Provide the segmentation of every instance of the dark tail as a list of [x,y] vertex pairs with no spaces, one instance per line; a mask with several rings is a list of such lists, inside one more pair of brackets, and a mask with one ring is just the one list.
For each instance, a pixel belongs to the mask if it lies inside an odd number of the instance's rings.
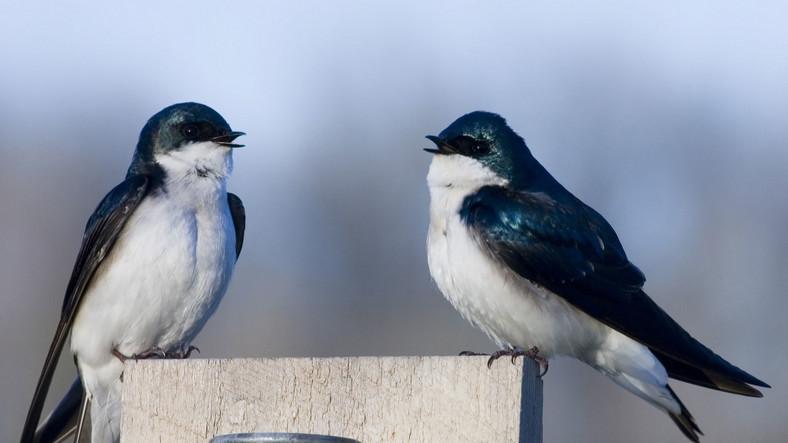
[[21,443],[30,443],[34,442],[34,437],[46,398],[56,366],[69,330],[67,326],[68,319],[61,318],[49,350],[37,384],[25,422],[20,440]]
[[687,438],[694,442],[699,442],[699,434],[703,436],[703,433],[698,426],[693,416],[670,387],[668,384],[666,387],[681,408],[680,414],[675,414],[668,412],[669,416]]
[[710,351],[706,354],[707,360],[712,364],[707,364],[702,367],[692,365],[653,348],[651,350],[665,367],[670,377],[678,380],[712,389],[753,397],[762,397],[763,393],[749,385],[754,385],[769,388],[769,385],[736,367]]
[[[641,290],[636,294],[630,294],[623,307],[617,298],[616,303],[597,313],[600,317],[595,317],[607,323],[612,327],[645,345],[653,352],[665,367],[670,377],[679,380],[709,388],[748,396],[761,397],[762,395],[754,386],[769,388],[768,384],[729,362],[695,339]],[[626,315],[605,316],[607,311],[625,311]]]
[[77,377],[65,395],[50,414],[37,429],[33,438],[34,443],[51,443],[64,441],[75,433],[78,424],[79,412],[84,395],[81,379]]

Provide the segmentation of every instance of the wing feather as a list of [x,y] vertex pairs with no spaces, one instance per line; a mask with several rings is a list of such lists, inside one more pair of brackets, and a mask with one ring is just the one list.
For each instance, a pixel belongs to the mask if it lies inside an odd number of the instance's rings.
[[551,291],[589,315],[652,349],[664,364],[672,377],[724,391],[756,396],[761,393],[745,384],[769,387],[765,383],[726,361],[692,337],[641,290],[646,279],[640,270],[629,261],[614,231],[602,216],[569,194],[560,201],[545,194],[513,191],[497,186],[487,186],[464,200],[460,215],[490,254],[521,276]]
[[111,250],[123,227],[147,193],[149,181],[145,175],[128,176],[128,178],[109,192],[100,203],[88,221],[80,250],[77,257],[65,295],[60,319],[37,384],[21,437],[21,442],[25,443],[33,441],[34,435],[55,368],[73,320],[86,289],[96,271]]
[[228,202],[235,229],[236,239],[236,251],[237,257],[239,257],[242,249],[244,238],[246,219],[245,209],[241,200],[238,196],[232,193],[228,193]]

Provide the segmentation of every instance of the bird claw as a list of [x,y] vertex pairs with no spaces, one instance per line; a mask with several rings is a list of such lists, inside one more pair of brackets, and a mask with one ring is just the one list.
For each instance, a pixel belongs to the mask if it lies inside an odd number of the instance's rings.
[[513,355],[514,350],[512,349],[502,349],[497,351],[496,351],[490,355],[490,357],[487,362],[487,366],[489,370],[492,366],[493,362],[500,358],[501,357],[507,355]]
[[112,354],[122,362],[129,360],[138,360],[154,358],[166,358],[166,352],[160,348],[155,347],[140,353],[136,353],[129,356],[123,354],[113,347]]
[[123,363],[131,357],[129,357],[119,352],[117,349],[113,348],[111,352],[112,352],[112,355],[119,359],[122,363]]
[[538,376],[539,378],[543,377],[549,370],[549,363],[547,359],[539,355],[539,349],[535,346],[527,350],[516,348],[505,349],[499,350],[493,353],[488,360],[487,365],[490,369],[493,363],[493,362],[503,356],[511,356],[511,364],[516,364],[516,359],[521,356],[529,358],[537,362],[542,370]]
[[158,347],[154,347],[150,349],[140,353],[135,353],[130,357],[135,360],[152,359],[162,359],[167,358],[167,352],[162,349]]
[[192,352],[196,351],[197,353],[201,352],[199,348],[195,346],[190,345],[186,351],[178,354],[179,356],[175,358],[188,359],[192,353]]
[[[524,356],[532,359],[538,363],[540,367],[540,373],[538,374],[538,378],[542,378],[549,370],[549,360],[539,355],[539,350],[536,346],[531,348],[523,353]],[[513,359],[514,362],[514,356]]]
[[484,353],[478,353],[473,351],[469,351],[465,350],[467,351],[461,351],[459,354],[459,356],[477,356],[488,355],[490,354]]
[[169,358],[176,359],[184,359],[189,358],[193,351],[200,353],[200,349],[194,346],[189,346],[186,351],[174,351],[168,352],[158,347],[154,347],[141,353],[137,353],[127,356],[118,351],[119,350],[113,348],[112,354],[122,362],[131,359],[131,360],[154,359],[165,359]]

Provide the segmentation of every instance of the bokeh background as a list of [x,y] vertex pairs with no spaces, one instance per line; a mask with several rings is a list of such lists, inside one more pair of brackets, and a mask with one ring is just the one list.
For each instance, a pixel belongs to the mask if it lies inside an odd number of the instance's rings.
[[[229,188],[244,199],[248,216],[246,244],[228,295],[197,341],[203,357],[455,354],[462,349],[493,351],[493,345],[455,313],[430,282],[425,256],[428,198],[425,177],[430,159],[424,135],[437,133],[462,113],[478,109],[500,112],[525,137],[533,152],[562,183],[609,219],[633,260],[648,275],[647,291],[698,338],[775,387],[762,399],[742,398],[674,383],[711,442],[788,442],[788,344],[788,196],[788,5],[780,1],[557,2],[190,2],[3,2],[0,23],[0,257],[0,442],[17,438],[51,336],[86,219],[100,198],[122,178],[144,120],[163,107],[179,101],[200,101],[218,109],[235,128],[247,132]],[[560,358],[552,363],[545,387],[545,442],[684,442],[668,418],[578,362]],[[75,374],[67,356],[62,362],[50,397],[53,402]]]

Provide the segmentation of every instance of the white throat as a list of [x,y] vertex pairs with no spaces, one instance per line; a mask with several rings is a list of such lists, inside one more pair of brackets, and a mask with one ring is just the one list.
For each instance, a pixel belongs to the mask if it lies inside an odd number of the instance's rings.
[[172,181],[198,179],[207,179],[225,181],[231,173],[233,165],[232,156],[232,149],[209,141],[205,142],[189,143],[178,149],[155,155],[155,160],[164,170],[168,176],[167,181]]
[[155,155],[155,160],[165,170],[164,188],[171,199],[187,207],[212,207],[218,202],[226,202],[226,184],[233,167],[231,148],[219,145],[212,142],[200,142],[186,145],[177,150]]
[[435,155],[431,163],[427,177],[428,185],[430,189],[432,216],[447,216],[458,211],[465,197],[475,192],[482,187],[495,185],[505,186],[508,182],[476,159],[460,155]]

